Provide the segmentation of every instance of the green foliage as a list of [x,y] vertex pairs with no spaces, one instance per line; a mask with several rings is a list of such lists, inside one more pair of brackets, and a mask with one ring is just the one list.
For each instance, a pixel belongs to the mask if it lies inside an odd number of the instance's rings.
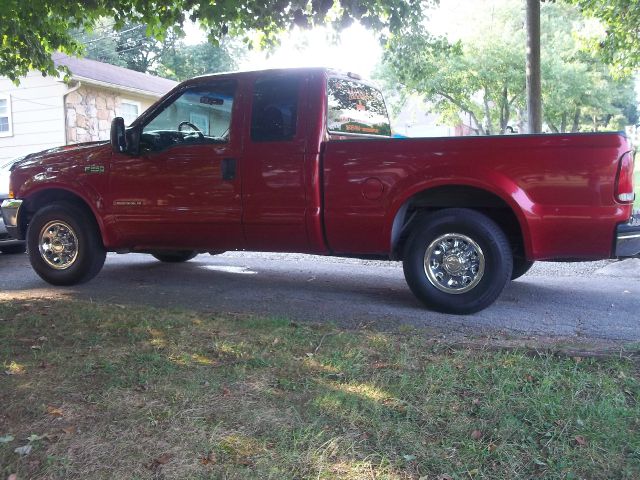
[[88,58],[146,73],[150,73],[180,81],[200,75],[237,69],[238,62],[246,53],[246,49],[237,42],[224,40],[217,45],[206,43],[195,45],[185,45],[181,33],[175,30],[171,31],[161,40],[146,36],[146,25],[128,23],[122,29],[113,30],[114,21],[101,19],[90,32],[78,32],[76,37],[85,47],[85,56]]
[[603,23],[605,29],[604,38],[600,41],[591,43],[592,50],[599,53],[605,62],[613,67],[614,73],[618,76],[628,76],[636,69],[640,67],[640,50],[638,46],[640,42],[640,3],[636,0],[565,0],[577,6],[586,14],[595,17]]
[[213,45],[209,43],[194,45],[178,45],[165,52],[156,71],[161,76],[181,81],[193,77],[210,73],[229,71],[237,69],[239,60],[246,54],[245,49],[232,43],[223,42],[219,45]]
[[146,25],[146,35],[161,41],[174,29],[180,29],[186,20],[199,21],[212,43],[216,44],[228,34],[240,36],[252,31],[262,32],[257,42],[263,45],[273,43],[278,33],[295,25],[307,27],[327,22],[337,27],[349,26],[355,20],[372,29],[397,31],[402,25],[419,22],[425,4],[432,0],[357,0],[338,2],[334,0],[308,0],[304,1],[280,0],[269,2],[250,0],[240,2],[225,0],[213,2],[205,0],[93,0],[80,2],[67,0],[4,0],[0,12],[0,75],[9,77],[15,82],[33,68],[49,75],[57,74],[50,54],[59,51],[76,56],[83,52],[83,45],[72,36],[74,31],[90,30],[96,21],[103,17],[114,18],[116,29],[121,30],[130,22]]
[[589,23],[576,9],[560,4],[547,4],[541,11],[542,39],[542,68],[544,120],[552,132],[572,132],[598,130],[623,130],[625,125],[637,122],[637,110],[633,83],[631,79],[614,79],[609,70],[600,57],[584,49],[584,45],[591,43],[598,33],[596,29],[589,29]]
[[[464,121],[478,134],[505,133],[508,126],[516,124],[522,132],[525,104],[525,41],[523,5],[512,1],[477,1],[465,12],[460,12],[453,39],[435,38],[422,32],[393,36],[387,46],[381,78],[389,85],[400,82],[407,91],[421,94],[448,123],[456,125]],[[597,34],[576,8],[560,3],[545,3],[541,7],[543,104],[544,121],[552,132],[612,129],[617,130],[638,120],[633,83],[629,79],[615,80],[601,58],[583,49]]]
[[460,113],[468,118],[468,126],[478,134],[503,133],[524,100],[525,84],[523,65],[525,56],[522,6],[511,2],[501,2],[502,8],[487,8],[487,2],[476,2],[470,9],[466,18],[474,24],[466,24],[466,34],[456,41],[443,38],[436,38],[421,32],[393,36],[387,46],[384,58],[388,71],[387,79],[398,81],[410,90],[419,93],[432,103],[444,120],[454,124],[460,123]]

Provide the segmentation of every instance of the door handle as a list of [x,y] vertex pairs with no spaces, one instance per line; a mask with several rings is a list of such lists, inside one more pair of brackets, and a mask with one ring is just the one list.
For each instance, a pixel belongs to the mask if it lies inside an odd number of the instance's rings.
[[221,163],[221,172],[223,180],[234,180],[236,176],[236,167],[237,163],[235,158],[224,158]]

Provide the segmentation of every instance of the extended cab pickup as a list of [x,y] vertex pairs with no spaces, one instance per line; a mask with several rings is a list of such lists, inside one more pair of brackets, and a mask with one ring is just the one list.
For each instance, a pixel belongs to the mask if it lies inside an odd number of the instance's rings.
[[291,69],[221,74],[196,78],[180,84],[126,128],[121,117],[113,120],[110,141],[62,147],[27,156],[11,169],[11,198],[1,205],[5,223],[15,237],[28,240],[29,257],[35,271],[47,282],[64,286],[89,280],[102,269],[106,251],[150,253],[163,262],[186,261],[203,252],[217,253],[227,250],[275,251],[403,260],[405,277],[412,291],[430,308],[453,313],[472,313],[488,306],[499,296],[507,281],[524,274],[536,260],[589,260],[637,256],[640,252],[640,226],[633,220],[633,154],[624,136],[617,133],[414,139],[393,138],[382,93],[357,76],[324,69]]

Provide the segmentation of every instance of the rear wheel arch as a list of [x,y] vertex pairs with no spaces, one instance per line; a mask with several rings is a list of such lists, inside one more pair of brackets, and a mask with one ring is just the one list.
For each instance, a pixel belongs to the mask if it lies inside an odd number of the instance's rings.
[[497,194],[482,188],[466,185],[443,185],[422,190],[407,198],[396,212],[392,223],[390,243],[391,247],[390,258],[401,260],[403,256],[403,250],[412,228],[420,218],[433,212],[447,208],[465,208],[475,210],[485,215],[491,219],[503,230],[512,246],[514,256],[528,258],[529,248],[525,239],[526,224],[507,201]]

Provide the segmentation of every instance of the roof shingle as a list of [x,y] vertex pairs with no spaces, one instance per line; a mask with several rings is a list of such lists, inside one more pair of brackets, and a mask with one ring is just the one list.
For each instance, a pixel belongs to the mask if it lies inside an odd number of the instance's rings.
[[56,53],[52,57],[56,66],[65,65],[71,70],[72,77],[76,76],[105,83],[111,84],[115,87],[120,87],[137,90],[157,96],[163,95],[176,86],[178,82],[171,80],[117,66],[112,65],[84,58],[71,57],[61,53]]

